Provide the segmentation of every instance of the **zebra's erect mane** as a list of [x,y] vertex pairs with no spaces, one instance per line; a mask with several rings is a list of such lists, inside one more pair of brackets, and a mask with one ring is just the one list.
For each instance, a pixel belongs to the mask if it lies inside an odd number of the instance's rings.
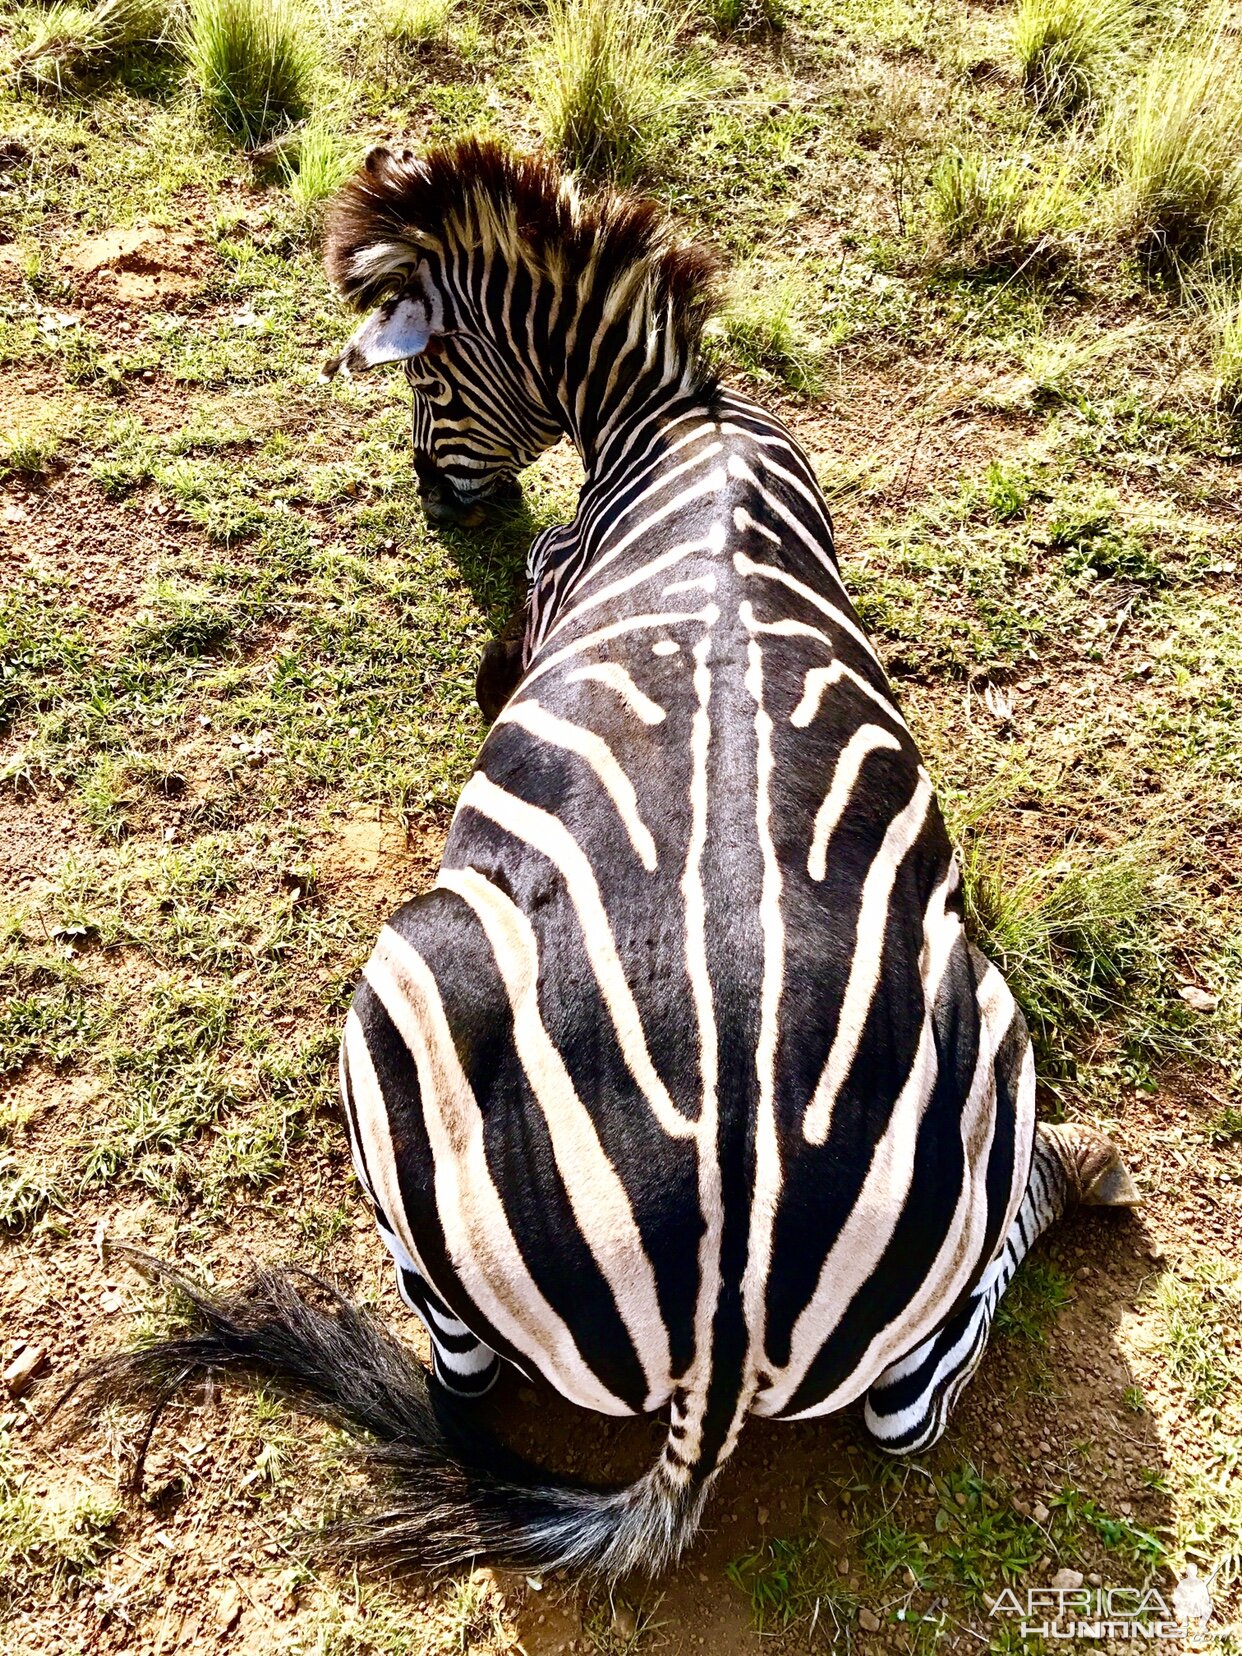
[[344,298],[357,310],[366,310],[399,293],[426,248],[447,253],[485,243],[499,254],[522,261],[533,274],[563,278],[569,292],[589,273],[593,291],[615,290],[628,306],[646,301],[653,324],[669,325],[673,344],[693,374],[697,367],[706,383],[712,372],[698,355],[703,326],[717,307],[716,256],[700,245],[678,240],[659,204],[606,190],[585,197],[551,157],[515,155],[498,141],[468,138],[421,153],[376,148],[340,192],[329,216],[325,249],[326,271]]

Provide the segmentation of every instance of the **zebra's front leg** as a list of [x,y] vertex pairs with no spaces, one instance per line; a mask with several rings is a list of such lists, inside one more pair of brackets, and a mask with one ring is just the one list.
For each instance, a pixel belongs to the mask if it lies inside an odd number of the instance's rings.
[[980,1363],[999,1301],[1033,1243],[1073,1204],[1128,1207],[1138,1204],[1139,1196],[1116,1146],[1105,1135],[1077,1125],[1038,1125],[1027,1190],[1003,1246],[968,1301],[948,1323],[879,1377],[867,1393],[864,1418],[869,1433],[889,1452],[904,1454],[919,1452],[933,1445],[944,1431],[952,1406]]

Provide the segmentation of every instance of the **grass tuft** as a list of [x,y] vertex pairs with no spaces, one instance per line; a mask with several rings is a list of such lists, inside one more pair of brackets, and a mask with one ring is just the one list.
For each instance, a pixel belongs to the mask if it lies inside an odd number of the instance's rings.
[[1150,61],[1131,98],[1120,101],[1111,118],[1108,142],[1122,181],[1122,223],[1146,259],[1167,263],[1196,255],[1242,208],[1242,49],[1224,14],[1217,11],[1200,32],[1167,44]]
[[8,430],[0,434],[0,479],[13,475],[29,479],[39,478],[47,474],[57,459],[60,451],[60,434],[46,421]]
[[311,121],[302,132],[294,153],[283,160],[282,169],[291,197],[304,210],[312,210],[337,191],[357,165],[358,153],[340,131],[321,121]]
[[8,1433],[0,1432],[0,1614],[34,1600],[61,1597],[94,1571],[112,1548],[111,1531],[122,1510],[116,1498],[92,1491],[58,1492],[44,1499],[37,1495],[31,1480],[19,1473],[10,1454]]
[[819,388],[820,350],[810,331],[809,319],[814,307],[815,292],[811,280],[798,266],[790,266],[773,277],[770,261],[757,260],[739,267],[730,285],[728,305],[720,320],[720,329],[732,357],[744,369],[755,376],[773,375],[791,389],[810,394]]
[[184,35],[184,52],[200,94],[211,113],[232,139],[251,149],[305,117],[310,106],[316,58],[308,22],[291,0],[191,0],[189,23]]
[[705,74],[675,45],[690,16],[658,0],[549,0],[549,40],[533,65],[532,94],[546,139],[572,166],[586,173],[608,174],[622,182],[631,182],[670,140],[680,117],[706,90]]
[[783,0],[707,0],[707,11],[713,26],[721,35],[747,35],[782,31],[788,23],[788,9]]
[[1136,847],[1089,862],[1065,858],[1015,879],[1002,869],[986,865],[977,843],[966,857],[966,906],[979,945],[1001,970],[1024,1013],[1044,1066],[1059,1074],[1073,1073],[1072,1036],[1118,1009],[1126,989],[1155,988],[1159,977],[1155,919],[1163,901],[1148,854]]
[[388,37],[408,47],[420,47],[438,41],[444,37],[455,6],[455,0],[391,0],[384,14],[384,30]]
[[1134,17],[1134,0],[1020,0],[1014,27],[1014,45],[1025,90],[1041,113],[1069,116],[1084,108],[1097,97],[1101,78],[1128,44]]
[[1066,232],[1073,216],[1074,200],[1063,176],[1037,177],[1021,166],[995,161],[976,151],[955,149],[944,154],[934,167],[931,180],[931,209],[946,248],[962,266],[979,270],[1048,267],[1064,254]]
[[76,89],[86,79],[115,69],[124,59],[142,46],[159,44],[167,36],[176,8],[172,0],[99,0],[96,5],[53,4],[41,14],[32,39],[14,58],[15,73],[41,89],[57,92]]
[[1212,341],[1212,363],[1215,399],[1218,407],[1227,415],[1234,417],[1242,416],[1242,293],[1217,283],[1210,288],[1206,298],[1209,329]]

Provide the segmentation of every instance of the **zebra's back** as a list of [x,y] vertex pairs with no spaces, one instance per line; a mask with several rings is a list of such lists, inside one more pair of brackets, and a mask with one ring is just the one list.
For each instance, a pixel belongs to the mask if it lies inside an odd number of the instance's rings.
[[462,794],[436,891],[402,909],[381,939],[358,998],[351,1083],[363,1174],[427,1281],[476,1336],[584,1405],[613,1412],[651,1410],[690,1390],[716,1395],[703,1430],[730,1433],[740,1405],[774,1415],[839,1408],[942,1322],[973,1288],[1009,1226],[1026,1180],[1034,1112],[1024,1032],[1000,978],[965,942],[952,852],[919,756],[835,573],[828,525],[803,459],[777,426],[734,404],[634,491],[635,505],[592,544]]

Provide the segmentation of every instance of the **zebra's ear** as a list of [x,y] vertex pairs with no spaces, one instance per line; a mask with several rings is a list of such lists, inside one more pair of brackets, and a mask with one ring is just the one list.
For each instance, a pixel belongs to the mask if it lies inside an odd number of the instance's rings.
[[416,300],[406,298],[388,301],[366,319],[353,334],[341,352],[324,365],[321,377],[328,381],[341,371],[347,377],[356,372],[364,372],[383,364],[409,360],[427,349],[432,333],[425,306]]

